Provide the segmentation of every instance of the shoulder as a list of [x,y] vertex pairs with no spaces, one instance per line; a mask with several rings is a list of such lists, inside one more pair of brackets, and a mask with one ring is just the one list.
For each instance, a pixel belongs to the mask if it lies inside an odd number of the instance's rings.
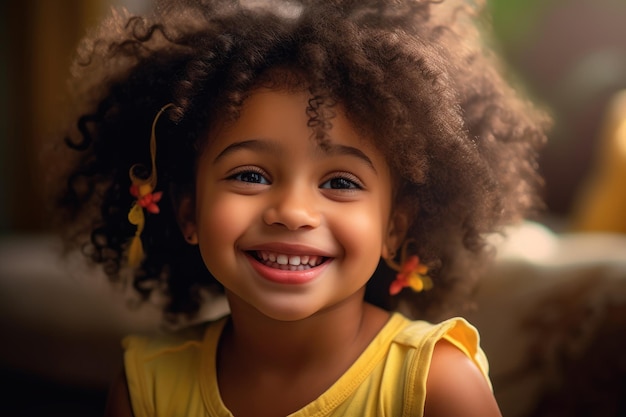
[[173,331],[167,331],[143,334],[132,334],[124,338],[122,342],[124,348],[141,345],[145,346],[149,346],[157,349],[161,347],[166,347],[190,341],[201,341],[205,330],[216,324],[213,322],[209,323],[204,323]]
[[[203,375],[213,371],[212,360],[215,356],[217,341],[226,318],[214,322],[204,323],[174,332],[155,335],[135,335],[126,337],[123,341],[124,353],[124,373],[112,387],[110,401],[113,407],[119,404],[123,407],[125,398],[122,393],[129,397],[136,417],[157,415],[160,410],[179,410],[175,407],[199,407],[202,379],[198,370],[203,369]],[[185,415],[184,411],[175,415]]]
[[464,319],[459,317],[455,317],[438,323],[432,323],[424,321],[410,321],[405,319],[404,327],[395,335],[394,340],[396,344],[404,345],[411,348],[428,352],[427,356],[431,356],[436,345],[440,340],[445,339],[474,361],[486,376],[488,369],[488,365],[483,352],[480,347],[479,333],[475,327],[474,327]]
[[457,415],[483,417],[497,417],[502,416],[500,412],[490,386],[483,373],[469,357],[456,346],[443,338],[435,346],[432,357],[426,385],[427,393],[425,401],[424,416],[431,417]]
[[173,353],[180,352],[198,347],[204,343],[210,343],[214,332],[218,337],[225,320],[225,318],[212,322],[208,322],[196,325],[173,332],[167,332],[156,334],[137,334],[126,336],[122,341],[122,345],[126,353],[126,356],[135,354],[154,358],[166,353]]
[[421,321],[406,321],[402,329],[396,334],[394,341],[407,373],[404,377],[406,386],[405,408],[409,415],[422,415],[430,417],[457,415],[491,417],[500,415],[492,390],[488,374],[488,363],[485,355],[480,346],[480,338],[477,329],[462,318],[456,317],[437,323]]
[[130,396],[125,372],[122,370],[118,375],[109,388],[104,415],[106,417],[133,417],[134,415],[132,411]]
[[133,335],[125,337],[122,342],[124,353],[124,361],[126,376],[131,384],[138,379],[146,379],[152,382],[157,376],[174,375],[182,369],[190,369],[196,367],[216,349],[218,339],[225,319],[214,322],[205,323],[174,332],[149,335]]

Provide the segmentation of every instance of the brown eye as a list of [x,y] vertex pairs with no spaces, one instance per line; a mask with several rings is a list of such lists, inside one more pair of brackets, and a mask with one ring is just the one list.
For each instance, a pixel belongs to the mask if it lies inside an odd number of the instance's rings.
[[262,184],[266,185],[271,183],[260,173],[255,171],[251,171],[242,171],[231,176],[230,179],[234,180],[249,183]]
[[335,177],[321,184],[319,188],[328,189],[361,189],[362,187],[356,182],[350,179],[343,177]]

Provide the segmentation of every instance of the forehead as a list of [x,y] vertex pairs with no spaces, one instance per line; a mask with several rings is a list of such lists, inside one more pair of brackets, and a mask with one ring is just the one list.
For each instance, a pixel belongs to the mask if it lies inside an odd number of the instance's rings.
[[[318,107],[307,89],[281,89],[263,87],[254,89],[244,101],[236,119],[219,123],[209,135],[209,148],[222,148],[226,142],[254,139],[283,139],[303,143],[305,139],[313,146],[322,151],[335,148],[339,145],[347,145],[370,152],[377,153],[372,140],[357,129],[347,117],[341,104],[335,104],[331,107]],[[320,130],[324,133],[324,137],[319,137]]]
[[342,105],[338,103],[327,109],[330,114],[324,114],[328,119],[324,128],[327,136],[322,140],[315,136],[314,122],[316,116],[311,111],[311,94],[305,90],[292,90],[259,88],[252,91],[244,101],[237,118],[223,123],[211,132],[199,160],[199,169],[204,170],[213,167],[244,163],[265,164],[284,167],[289,166],[290,172],[295,172],[302,168],[303,172],[317,172],[317,167],[325,171],[329,169],[338,169],[357,172],[367,176],[372,175],[376,184],[384,184],[391,189],[395,183],[395,176],[383,153],[378,150],[369,136],[362,134],[346,116]]

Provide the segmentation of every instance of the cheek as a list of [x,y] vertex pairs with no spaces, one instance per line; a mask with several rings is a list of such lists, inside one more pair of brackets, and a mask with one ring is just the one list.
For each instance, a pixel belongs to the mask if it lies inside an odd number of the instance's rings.
[[218,257],[224,257],[228,251],[234,247],[236,240],[243,232],[246,217],[245,205],[243,209],[240,204],[235,204],[230,197],[222,197],[220,198],[207,198],[199,200],[196,210],[198,237],[201,252],[206,264],[210,267],[212,260]]
[[361,270],[371,270],[372,274],[378,263],[380,258],[385,230],[386,218],[383,208],[376,206],[366,210],[352,211],[349,215],[343,216],[336,221],[335,226],[336,236],[345,250],[345,255],[348,261],[352,261],[359,264],[354,266]]

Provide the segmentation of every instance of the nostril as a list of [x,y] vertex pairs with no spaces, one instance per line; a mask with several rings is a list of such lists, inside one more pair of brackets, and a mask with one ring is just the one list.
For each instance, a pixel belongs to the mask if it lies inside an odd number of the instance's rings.
[[266,210],[263,215],[263,219],[266,224],[284,227],[290,230],[298,230],[304,228],[314,228],[320,226],[320,215],[316,210],[309,206],[299,205],[296,207],[283,204],[277,207],[273,207]]

